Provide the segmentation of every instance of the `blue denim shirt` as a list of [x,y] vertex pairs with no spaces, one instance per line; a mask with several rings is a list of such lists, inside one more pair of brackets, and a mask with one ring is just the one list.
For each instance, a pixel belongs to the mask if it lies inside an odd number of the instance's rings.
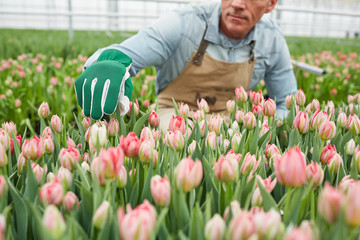
[[114,44],[108,47],[100,49],[91,56],[85,64],[85,68],[96,61],[103,50],[110,48],[120,50],[132,58],[133,62],[129,73],[134,77],[139,70],[155,65],[157,73],[155,88],[158,93],[176,78],[182,71],[188,63],[193,52],[198,49],[207,24],[208,29],[204,38],[210,42],[205,53],[218,60],[229,62],[242,62],[249,58],[250,48],[250,41],[256,40],[255,52],[256,62],[249,90],[253,89],[264,78],[266,88],[270,98],[276,99],[277,107],[277,116],[283,118],[287,113],[285,102],[285,96],[297,93],[297,83],[293,71],[287,44],[282,32],[273,20],[265,15],[245,38],[241,40],[228,39],[219,29],[219,24],[221,13],[221,5],[218,1],[210,3],[190,4],[181,9],[175,10],[161,17],[150,26],[140,31],[134,36],[119,44]]

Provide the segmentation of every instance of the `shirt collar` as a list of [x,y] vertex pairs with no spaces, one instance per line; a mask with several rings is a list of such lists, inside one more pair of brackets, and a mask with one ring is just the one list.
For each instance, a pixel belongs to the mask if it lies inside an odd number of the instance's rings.
[[205,39],[210,42],[215,44],[219,44],[223,46],[224,47],[232,48],[233,47],[235,48],[240,47],[245,45],[249,45],[252,40],[256,40],[257,32],[257,23],[254,27],[248,34],[244,39],[236,41],[232,40],[230,42],[230,39],[223,34],[220,30],[219,26],[220,22],[221,10],[221,4],[219,3],[215,8],[210,18],[207,22],[208,26],[207,33],[206,31]]

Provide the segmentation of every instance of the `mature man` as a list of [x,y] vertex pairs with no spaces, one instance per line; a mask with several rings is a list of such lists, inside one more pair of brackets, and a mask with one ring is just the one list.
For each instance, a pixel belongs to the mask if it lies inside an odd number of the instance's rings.
[[116,44],[100,49],[91,56],[85,64],[83,74],[76,80],[75,84],[78,101],[86,116],[90,116],[94,119],[99,119],[105,114],[114,113],[117,103],[123,115],[128,111],[132,87],[130,76],[134,76],[139,70],[151,66],[155,66],[157,71],[156,90],[159,100],[159,113],[164,125],[174,112],[172,98],[179,102],[187,103],[193,109],[197,108],[196,101],[202,98],[208,101],[211,112],[221,112],[225,110],[227,100],[234,98],[234,90],[241,86],[247,90],[253,89],[261,79],[265,80],[267,92],[270,98],[276,99],[277,107],[277,116],[281,118],[286,115],[285,97],[297,92],[297,86],[291,63],[287,44],[279,28],[273,20],[263,15],[272,11],[277,4],[277,0],[224,0],[216,2],[197,4],[190,4],[182,9],[173,11],[159,18],[156,22],[120,44]]

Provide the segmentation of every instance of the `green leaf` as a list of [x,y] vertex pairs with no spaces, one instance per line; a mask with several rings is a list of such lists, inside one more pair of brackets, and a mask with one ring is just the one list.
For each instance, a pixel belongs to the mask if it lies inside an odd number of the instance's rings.
[[[155,240],[158,234],[161,227],[163,226],[166,215],[167,217],[168,211],[169,209],[166,207],[161,210],[159,217],[158,217],[153,231],[151,231],[150,239],[153,240]],[[168,235],[166,236],[159,236],[160,238],[158,239],[164,239],[170,236],[168,236]],[[162,234],[166,234],[166,232]],[[163,232],[162,230],[161,232]]]
[[[248,202],[249,204],[252,197],[252,193],[256,184],[256,176],[252,177],[250,181],[246,182],[245,183],[245,185],[242,190],[241,195],[241,206],[246,206]],[[244,181],[246,181],[245,177],[241,180]]]
[[259,135],[259,131],[260,129],[258,125],[258,122],[256,125],[255,131],[252,131],[253,135],[252,133],[252,139],[250,147],[250,152],[251,154],[255,154],[258,146]]
[[298,146],[300,146],[301,142],[301,137],[297,128],[295,127],[291,132],[289,136],[289,141],[288,148]]
[[204,226],[202,213],[199,208],[198,203],[197,203],[194,208],[192,212],[190,228],[190,235],[189,233],[190,239],[195,239],[200,240],[204,239]]
[[48,239],[52,239],[50,234],[44,227],[42,221],[41,216],[38,209],[36,209],[35,204],[27,198],[26,201],[26,203],[31,213],[29,216],[30,216],[30,221],[34,221],[33,224],[35,231],[33,234],[36,239]]
[[258,184],[262,198],[263,198],[263,203],[264,209],[265,211],[269,211],[272,208],[277,211],[279,212],[278,206],[277,205],[274,199],[262,184]]
[[151,179],[153,175],[153,164],[151,163],[147,171],[147,175],[142,192],[140,200],[140,202],[143,202],[144,199],[150,199],[152,195],[151,196],[150,185]]
[[89,232],[91,225],[93,214],[93,194],[88,190],[83,186],[85,185],[80,184],[80,197],[81,195],[80,204],[80,211],[82,219],[82,226],[86,232]]
[[351,139],[353,138],[353,136],[351,132],[349,131],[343,136],[341,144],[340,149],[336,149],[339,150],[341,150],[345,148],[346,143]]
[[320,163],[320,147],[321,141],[318,135],[319,134],[315,134],[315,136],[313,138],[313,150],[312,161],[316,163]]
[[38,193],[38,183],[36,178],[32,170],[31,164],[30,161],[27,161],[27,182],[25,186],[24,198],[28,197],[30,201],[34,202],[35,199]]
[[16,189],[10,181],[8,181],[9,190],[14,204],[14,209],[16,218],[16,222],[18,238],[21,239],[27,239],[28,219],[28,210],[24,201],[17,189]]
[[136,182],[131,192],[129,201],[132,207],[134,208],[138,205],[137,200],[138,200],[139,184],[140,183]]
[[148,113],[139,118],[136,122],[133,129],[133,133],[134,131],[139,138],[142,129],[149,116],[151,112],[148,112]]

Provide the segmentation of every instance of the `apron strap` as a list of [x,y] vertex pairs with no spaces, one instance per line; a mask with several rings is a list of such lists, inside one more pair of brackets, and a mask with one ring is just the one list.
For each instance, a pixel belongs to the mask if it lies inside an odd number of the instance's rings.
[[249,61],[250,65],[254,60],[255,56],[254,48],[255,48],[256,41],[254,40],[253,39],[250,43],[251,49]]
[[206,25],[206,28],[201,41],[200,45],[196,54],[194,58],[193,59],[193,64],[197,66],[200,66],[202,62],[203,57],[204,55],[209,42],[206,39],[205,41],[205,36],[207,31],[208,25]]

